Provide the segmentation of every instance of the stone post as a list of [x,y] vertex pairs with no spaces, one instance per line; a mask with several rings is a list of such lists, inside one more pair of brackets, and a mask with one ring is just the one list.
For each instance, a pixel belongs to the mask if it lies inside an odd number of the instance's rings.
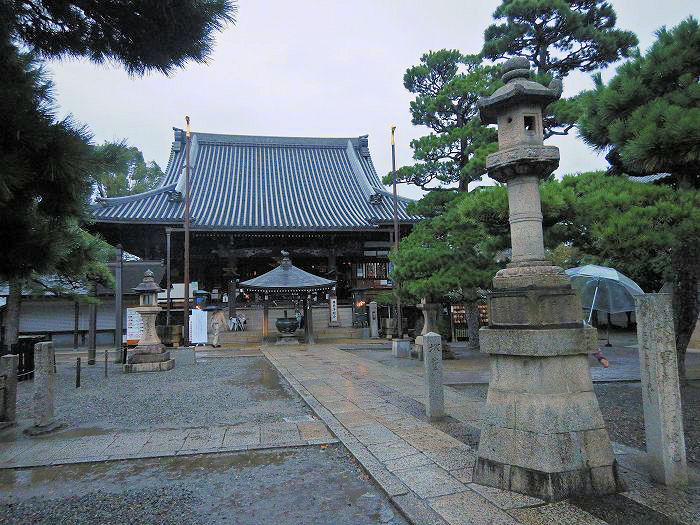
[[377,302],[373,301],[368,304],[369,314],[370,338],[379,338],[378,319],[378,307]]
[[652,480],[672,486],[687,484],[688,476],[676,350],[671,294],[646,294],[635,296],[636,315],[646,441],[646,446]]
[[263,307],[262,330],[262,337],[264,342],[268,338],[269,334],[269,309],[268,305],[266,301]]
[[54,388],[55,384],[54,349],[52,342],[41,342],[34,345],[34,392],[33,397],[34,419],[34,425],[25,431],[28,435],[36,435],[48,433],[61,427],[54,419]]
[[445,414],[444,407],[444,391],[442,379],[442,349],[441,336],[433,332],[429,332],[423,336],[424,366],[424,380],[426,392],[426,416],[432,421],[443,418]]
[[489,326],[480,330],[481,352],[490,354],[491,379],[483,412],[480,438],[473,478],[475,483],[523,493],[550,501],[582,496],[611,494],[624,488],[618,476],[617,464],[593,388],[587,357],[597,346],[597,330],[584,325],[580,300],[563,270],[545,259],[542,230],[542,217],[538,182],[559,167],[558,147],[543,145],[542,108],[560,98],[562,86],[556,79],[547,87],[529,79],[529,61],[519,57],[506,61],[502,68],[504,85],[488,97],[479,99],[478,104],[482,123],[498,125],[499,150],[487,157],[486,166],[490,177],[507,185],[513,262],[495,275],[489,298]]
[[19,359],[19,355],[5,355],[0,358],[0,381],[4,376],[4,395],[2,399],[3,402],[0,415],[0,428],[14,424],[16,420],[17,377],[18,363]]

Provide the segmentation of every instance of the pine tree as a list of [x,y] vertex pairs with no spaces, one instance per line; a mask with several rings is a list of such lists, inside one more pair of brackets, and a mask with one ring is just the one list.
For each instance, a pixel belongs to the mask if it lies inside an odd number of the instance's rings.
[[[638,42],[636,36],[632,32],[616,29],[616,14],[610,3],[602,0],[503,0],[492,16],[497,20],[505,20],[487,27],[484,34],[485,40],[482,55],[493,60],[518,56],[526,57],[536,68],[538,80],[547,85],[553,76],[562,79],[574,70],[589,72],[603,68],[616,61],[630,56]],[[559,100],[551,105],[544,116],[545,137],[567,134],[574,126],[580,112],[576,98]]]
[[428,196],[416,205],[413,212],[424,215],[433,214],[417,224],[409,235],[401,241],[400,250],[389,255],[395,267],[392,276],[400,285],[400,294],[404,300],[415,303],[425,298],[427,302],[464,302],[467,315],[470,349],[478,351],[478,315],[469,315],[477,313],[477,303],[480,298],[478,290],[486,287],[497,268],[490,245],[490,238],[481,224],[473,220],[464,220],[459,213],[458,207],[461,199],[466,198],[464,193],[431,192]]
[[[413,124],[426,126],[432,130],[430,134],[412,141],[413,157],[417,161],[414,165],[401,167],[396,173],[397,181],[414,184],[427,191],[456,183],[459,191],[466,191],[469,182],[480,179],[485,173],[485,156],[497,150],[497,136],[495,130],[481,124],[476,103],[479,97],[491,93],[498,85],[497,68],[482,66],[478,57],[462,55],[458,50],[442,50],[423,54],[420,64],[409,68],[404,75],[404,86],[417,97],[409,105]],[[388,185],[392,179],[389,173],[384,181]]]
[[[561,181],[549,180],[540,184],[545,248],[556,255],[566,252],[574,258],[568,266],[593,263],[616,268],[635,280],[646,291],[656,291],[668,280],[677,281],[680,262],[687,253],[686,246],[696,247],[695,257],[685,262],[697,264],[700,244],[700,190],[692,189],[675,190],[671,187],[638,183],[623,177],[611,177],[598,172],[564,177]],[[490,235],[492,252],[510,246],[507,191],[504,186],[479,189],[464,196],[457,205],[464,221],[476,221]],[[688,341],[682,338],[688,331],[677,331],[677,351],[680,374],[685,375],[684,357]],[[502,266],[508,259],[500,258]]]
[[151,190],[158,186],[164,176],[160,167],[155,161],[145,162],[142,152],[138,148],[127,146],[124,140],[120,142],[107,142],[95,148],[96,155],[104,157],[110,160],[91,172],[91,176],[96,193],[100,197],[116,197],[136,194]]
[[[661,172],[671,173],[671,185],[678,188],[677,204],[681,204],[690,188],[700,188],[700,53],[700,26],[695,18],[690,17],[671,30],[663,28],[657,32],[657,40],[645,55],[640,54],[618,68],[616,76],[606,86],[598,77],[595,89],[583,97],[584,114],[579,125],[584,140],[600,151],[608,151],[607,157],[612,166],[611,174],[646,175]],[[698,317],[697,291],[700,280],[700,243],[696,237],[686,235],[681,243],[673,249],[670,264],[676,326],[676,345],[680,355],[684,354]]]

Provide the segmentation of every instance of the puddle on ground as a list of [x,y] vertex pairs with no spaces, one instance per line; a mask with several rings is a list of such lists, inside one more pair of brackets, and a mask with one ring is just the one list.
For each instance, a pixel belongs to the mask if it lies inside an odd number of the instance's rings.
[[208,454],[204,455],[142,459],[136,461],[130,460],[88,463],[19,469],[0,469],[0,493],[7,493],[16,489],[36,489],[49,484],[60,482],[94,483],[101,481],[117,484],[136,478],[178,479],[186,476],[197,475],[207,476],[212,474],[247,468],[281,464],[295,454],[294,450],[268,452],[248,452],[225,454]]
[[292,395],[284,388],[281,378],[275,369],[264,359],[258,359],[253,363],[249,364],[246,368],[244,376],[240,379],[231,378],[224,381],[227,384],[235,386],[258,386],[262,387],[252,392],[251,397],[257,401],[263,401],[281,399],[291,399]]

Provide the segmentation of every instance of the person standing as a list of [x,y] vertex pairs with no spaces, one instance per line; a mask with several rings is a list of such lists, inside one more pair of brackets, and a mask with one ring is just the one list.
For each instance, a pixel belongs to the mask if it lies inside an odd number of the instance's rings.
[[211,323],[213,332],[212,345],[214,348],[222,346],[219,343],[219,336],[222,329],[224,329],[226,322],[222,309],[217,309],[213,314]]

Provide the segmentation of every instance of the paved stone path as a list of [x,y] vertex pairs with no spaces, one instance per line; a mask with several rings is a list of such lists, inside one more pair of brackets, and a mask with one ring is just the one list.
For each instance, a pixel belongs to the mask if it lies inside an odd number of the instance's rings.
[[0,443],[0,469],[45,466],[103,461],[229,452],[338,443],[322,421],[314,420],[311,416],[302,416],[284,421],[258,424],[248,423],[234,425],[121,432],[79,437],[66,437],[54,436],[41,439],[19,439],[15,441]]
[[[615,495],[605,507],[588,506],[586,510],[568,501],[548,504],[538,499],[471,483],[471,473],[475,460],[475,450],[407,411],[397,399],[407,397],[423,403],[424,397],[422,377],[413,370],[395,368],[345,352],[332,345],[316,345],[295,349],[267,346],[262,349],[264,354],[341,441],[413,523],[428,524],[496,523],[501,524],[606,524],[599,517],[617,504],[623,514],[634,508],[639,520],[625,523],[696,523],[700,520],[700,498],[697,490],[676,490],[656,487],[645,481],[644,455],[640,451],[619,445],[614,447],[630,490],[622,495]],[[445,407],[447,415],[465,424],[478,427],[481,400],[471,399],[449,387],[445,387]]]

